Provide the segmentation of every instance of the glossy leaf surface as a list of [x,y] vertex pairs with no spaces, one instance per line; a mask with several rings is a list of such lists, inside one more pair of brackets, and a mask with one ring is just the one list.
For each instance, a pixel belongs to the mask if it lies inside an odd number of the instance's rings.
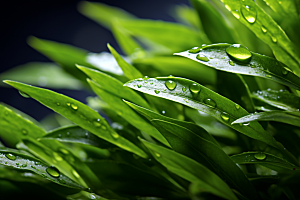
[[[300,90],[300,78],[292,72],[290,70],[287,66],[273,58],[251,52],[244,47],[237,44],[232,45],[230,44],[213,44],[202,47],[198,53],[189,53],[190,50],[179,53],[173,54],[176,55],[183,56],[218,70],[247,75],[256,76],[272,80],[277,82],[294,88]],[[228,54],[230,48],[234,50],[233,54]],[[244,58],[242,57],[248,55]]]
[[35,99],[46,106],[65,117],[71,121],[77,124],[81,127],[93,133],[99,137],[126,150],[137,154],[142,157],[148,157],[142,150],[132,143],[126,139],[120,136],[114,131],[110,127],[105,119],[101,117],[98,113],[90,108],[86,105],[69,97],[59,94],[49,90],[43,89],[12,81],[6,81],[6,83],[27,94],[32,98]]

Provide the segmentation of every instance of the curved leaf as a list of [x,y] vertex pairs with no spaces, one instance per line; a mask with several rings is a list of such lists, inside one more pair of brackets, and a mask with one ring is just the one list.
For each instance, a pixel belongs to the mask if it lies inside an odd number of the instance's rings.
[[271,90],[267,89],[269,90],[258,91],[252,94],[252,97],[260,100],[278,108],[289,111],[299,111],[300,107],[300,97],[297,96],[287,91],[279,90],[280,91],[272,90]]
[[264,42],[269,45],[273,52],[276,58],[290,67],[299,75],[300,70],[299,69],[300,58],[299,55],[299,50],[290,40],[286,34],[278,24],[261,8],[252,0],[246,0],[242,1],[236,0],[222,0],[226,8],[241,22],[245,25],[259,38]]
[[[175,55],[183,56],[218,70],[247,75],[256,76],[272,80],[279,83],[292,87],[300,91],[300,78],[293,73],[287,66],[273,58],[262,55],[248,51],[251,53],[251,57],[249,57],[249,60],[245,61],[247,63],[236,62],[233,57],[229,57],[225,50],[232,45],[230,44],[214,44],[205,46],[200,49],[199,53],[189,53],[190,50],[179,53],[175,53]],[[237,46],[236,44],[236,48],[237,54],[242,48]],[[202,59],[197,59],[198,54]]]
[[[237,104],[222,96],[216,93],[193,81],[187,79],[172,77],[159,77],[157,78],[152,78],[136,79],[128,82],[124,85],[137,90],[149,94],[174,101],[204,112],[212,116],[222,123],[250,137],[264,142],[272,146],[277,147],[278,144],[276,143],[271,135],[264,130],[258,122],[250,123],[250,125],[245,126],[235,125],[231,125],[231,122],[239,118],[249,114],[249,113]],[[169,90],[165,84],[169,81],[174,82],[176,86],[173,90]],[[195,87],[196,90],[192,89]]]
[[52,91],[12,81],[4,81],[8,84],[25,93],[34,99],[70,120],[71,121],[77,124],[81,127],[93,133],[99,137],[125,150],[129,151],[138,155],[142,157],[147,157],[146,153],[139,148],[135,145],[126,139],[118,135],[115,131],[111,129],[107,121],[103,118],[95,111],[90,108],[86,105],[80,102],[66,96],[56,93]]
[[138,129],[148,134],[164,144],[168,146],[170,146],[167,141],[153,126],[148,123],[142,118],[139,116],[133,111],[124,103],[120,97],[110,93],[105,90],[97,84],[92,81],[88,80],[88,82],[90,85],[93,91],[106,102],[112,107],[113,107],[117,114],[123,118]]
[[226,183],[214,173],[204,166],[185,156],[175,152],[151,143],[141,140],[148,148],[152,150],[153,157],[170,171],[187,180],[193,183],[197,183],[201,185],[201,189],[205,191],[227,199],[237,199],[236,197]]
[[260,164],[274,170],[279,172],[284,171],[290,170],[291,171],[300,170],[300,168],[285,160],[269,153],[261,152],[245,152],[245,153],[234,155],[230,157],[232,160],[238,164]]
[[233,122],[231,124],[246,123],[254,121],[275,121],[285,123],[296,126],[300,127],[300,112],[298,111],[294,112],[284,111],[268,111],[266,112],[254,113],[243,117],[238,119]]
[[154,119],[157,119],[166,121],[177,124],[188,129],[189,130],[195,133],[201,137],[215,144],[215,145],[219,145],[214,138],[201,127],[196,125],[196,124],[189,122],[182,121],[167,117],[156,113],[152,111],[134,104],[125,100],[122,100],[126,103],[132,108],[136,111],[143,115],[145,117],[150,121]]
[[84,189],[84,187],[78,184],[71,179],[60,172],[55,168],[51,166],[50,166],[38,159],[23,153],[22,151],[19,151],[11,149],[0,149],[0,164],[22,170],[30,171],[35,173],[51,181],[64,186],[79,189]]
[[110,51],[116,60],[118,64],[121,68],[124,74],[128,79],[131,79],[140,78],[144,76],[134,67],[125,61],[112,46],[109,45],[111,44],[107,44],[108,47]]
[[7,145],[14,147],[22,138],[37,138],[42,136],[45,134],[45,130],[35,124],[29,120],[18,114],[9,108],[6,107],[0,104],[0,125],[1,129],[0,134],[1,139],[7,143]]
[[69,126],[63,127],[53,130],[49,132],[41,138],[44,140],[50,139],[51,140],[56,140],[60,142],[75,143],[85,144],[97,147],[106,148],[114,145],[101,139],[92,133],[76,125],[71,125]]

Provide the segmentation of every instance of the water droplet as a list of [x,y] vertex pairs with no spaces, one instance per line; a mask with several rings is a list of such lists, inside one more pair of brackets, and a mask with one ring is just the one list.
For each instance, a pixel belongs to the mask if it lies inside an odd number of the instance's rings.
[[263,33],[267,33],[267,29],[263,26],[262,25],[261,29]]
[[251,59],[252,55],[250,51],[244,46],[239,44],[234,44],[226,48],[226,52],[231,59],[239,63],[249,63]]
[[77,111],[78,107],[78,106],[72,103],[71,106],[71,108],[75,111]]
[[148,80],[150,78],[148,76],[144,76],[144,80]]
[[267,154],[262,153],[258,153],[253,156],[258,160],[265,160],[267,156],[265,155]]
[[177,84],[173,81],[171,80],[169,80],[165,82],[166,87],[170,90],[174,90],[175,89]]
[[29,132],[25,129],[22,129],[21,131],[23,135],[27,135],[28,133]]
[[227,112],[222,112],[224,113],[221,113],[221,117],[223,121],[228,122],[230,118],[229,114],[225,113]]
[[208,98],[204,100],[204,103],[208,105],[210,107],[215,108],[217,104],[216,103],[214,100]]
[[251,69],[252,68],[255,68],[255,65],[254,64],[250,64]]
[[204,55],[200,55],[199,53],[196,57],[197,59],[205,62],[208,62],[210,60]]
[[189,88],[192,93],[194,94],[198,94],[200,92],[201,88],[201,86],[200,85],[196,83],[192,83]]
[[55,178],[57,178],[61,175],[60,174],[59,170],[54,167],[50,166],[52,167],[48,167],[46,170],[47,173],[51,176]]
[[60,103],[58,102],[55,104],[58,106],[60,106]]
[[160,91],[156,90],[154,90],[157,95],[158,93],[159,95]]
[[228,63],[232,66],[234,66],[235,65],[233,61],[231,60],[229,60]]
[[246,122],[241,125],[246,126],[250,125],[250,122]]
[[60,149],[58,151],[66,155],[70,153],[65,149],[63,148],[58,148]]
[[104,124],[103,126],[102,124],[101,129],[106,130],[107,128]]
[[186,90],[186,88],[184,87],[182,87],[182,91],[185,92]]
[[100,119],[97,119],[93,121],[94,126],[99,127],[101,126]]
[[208,45],[207,44],[203,44],[200,46],[204,47]]
[[155,156],[159,158],[160,157],[162,156],[160,154],[155,152]]
[[235,106],[238,111],[240,109],[240,105],[236,104]]
[[6,158],[8,158],[10,160],[16,160],[16,156],[10,153],[6,154],[5,153]]
[[27,167],[27,164],[22,164],[22,167]]
[[247,5],[242,5],[241,11],[243,16],[248,22],[252,24],[255,23],[256,19],[257,13],[255,8]]
[[21,91],[19,91],[20,95],[26,98],[30,98],[31,97],[27,94]]
[[166,112],[167,111],[163,110],[161,112],[164,116]]
[[271,36],[271,39],[273,43],[277,43],[277,38],[273,36]]
[[66,103],[67,107],[68,106],[72,105],[70,103]]
[[196,53],[200,52],[200,48],[199,47],[195,47],[191,49],[187,52],[192,53]]
[[36,160],[35,165],[39,165],[41,163],[37,161]]
[[283,75],[287,75],[289,71],[290,70],[287,70],[284,66],[281,71]]
[[19,165],[19,163],[16,163],[16,165]]
[[32,166],[31,167],[31,168],[36,169],[36,167]]
[[115,139],[119,138],[119,134],[115,132],[111,132],[111,134]]
[[139,84],[138,83],[137,87],[140,88],[143,86]]

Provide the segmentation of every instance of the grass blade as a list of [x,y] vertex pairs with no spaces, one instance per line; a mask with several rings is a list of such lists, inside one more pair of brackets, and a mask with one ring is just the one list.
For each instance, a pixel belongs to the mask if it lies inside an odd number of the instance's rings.
[[300,58],[299,55],[299,50],[290,40],[286,34],[278,24],[263,10],[252,0],[238,1],[240,0],[224,0],[225,7],[242,23],[250,29],[256,36],[269,45],[273,52],[276,58],[290,67],[299,75],[300,70],[299,69]]
[[297,96],[287,91],[279,90],[280,91],[272,90],[271,90],[267,89],[269,90],[258,91],[252,94],[252,98],[254,98],[269,104],[273,106],[284,110],[291,111],[299,111],[300,107],[300,97]]
[[285,160],[269,153],[261,152],[245,152],[245,153],[234,155],[230,157],[232,160],[238,164],[259,164],[267,167],[273,170],[280,172],[284,172],[289,171],[291,172],[296,170],[300,170],[300,168]]
[[222,197],[226,199],[237,199],[230,189],[227,184],[214,173],[204,166],[185,156],[176,152],[145,141],[141,140],[151,151],[155,159],[163,165],[170,171],[189,181],[193,183],[199,183],[204,191],[209,192],[218,196]]
[[210,142],[198,136],[193,132],[179,125],[161,120],[155,119],[151,121],[156,128],[166,137],[168,141],[171,145],[174,150],[195,160],[202,164],[211,169],[221,177],[227,181],[230,185],[237,189],[247,197],[255,199],[254,197],[257,196],[255,190],[248,180],[244,174],[231,160],[228,156],[221,148]]
[[0,164],[22,170],[34,172],[34,173],[39,175],[51,181],[64,186],[79,189],[84,189],[84,187],[78,184],[68,177],[63,174],[55,168],[47,164],[40,160],[29,155],[24,153],[24,152],[12,149],[0,149]]
[[[175,55],[183,56],[218,70],[247,75],[253,76],[257,76],[277,82],[294,88],[300,91],[300,78],[292,72],[290,70],[287,66],[273,58],[262,55],[249,51],[244,47],[237,44],[233,45],[229,44],[211,44],[213,45],[208,45],[197,50],[197,53],[190,53],[191,50],[186,51],[179,53],[175,53]],[[239,58],[240,53],[245,54],[243,59],[242,57]]]
[[148,157],[142,150],[132,143],[126,139],[120,136],[114,131],[110,127],[105,119],[101,117],[98,113],[90,108],[86,105],[80,102],[66,96],[56,93],[52,91],[12,81],[5,81],[6,83],[27,94],[32,98],[36,100],[75,123],[81,127],[93,133],[99,137],[125,150],[129,151],[138,155],[142,157]]
[[254,121],[275,121],[285,123],[296,126],[300,127],[300,112],[280,111],[268,111],[270,112],[265,112],[255,113],[245,116],[234,121],[232,124],[244,123],[248,123]]

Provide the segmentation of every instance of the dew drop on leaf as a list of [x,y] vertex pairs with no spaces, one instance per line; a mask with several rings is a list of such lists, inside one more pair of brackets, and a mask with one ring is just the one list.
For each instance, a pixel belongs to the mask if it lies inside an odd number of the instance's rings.
[[248,126],[250,123],[251,122],[246,122],[242,124],[244,126]]
[[22,129],[21,131],[23,135],[27,135],[28,133],[29,132],[25,129]]
[[66,103],[67,107],[68,106],[72,105],[70,103]]
[[240,109],[240,105],[236,104],[235,106],[238,111]]
[[47,173],[51,176],[55,178],[57,178],[61,175],[60,174],[59,170],[54,167],[50,166],[52,167],[48,167],[46,170]]
[[16,156],[10,153],[6,154],[5,153],[6,158],[10,159],[8,160],[14,160],[12,161],[16,160]]
[[251,59],[252,55],[250,51],[244,46],[239,44],[234,44],[226,48],[226,52],[230,58],[234,61],[242,63],[249,63]]
[[262,153],[258,153],[253,156],[258,160],[262,160],[266,159],[267,155],[266,157],[266,154]]
[[60,103],[58,102],[55,104],[58,106],[60,106]]
[[234,66],[235,65],[233,61],[231,60],[229,60],[228,63],[232,66]]
[[201,89],[200,85],[196,83],[192,83],[189,88],[192,93],[194,94],[198,94],[199,93]]
[[271,39],[273,43],[277,43],[277,38],[273,36],[271,36]]
[[182,91],[185,92],[186,90],[186,88],[184,87],[182,87]]
[[97,119],[93,121],[94,126],[99,127],[101,126],[100,119]]
[[160,157],[162,156],[160,154],[155,152],[155,156],[159,158]]
[[287,75],[288,73],[288,71],[284,66],[281,71],[283,75]]
[[140,88],[141,88],[142,85],[138,84],[137,87]]
[[22,164],[22,167],[27,167],[27,164]]
[[112,137],[116,139],[119,138],[119,134],[115,132],[111,132]]
[[229,114],[225,113],[227,112],[222,112],[224,113],[221,113],[221,117],[223,121],[228,122],[230,118]]
[[78,106],[72,103],[71,106],[71,108],[75,111],[79,110],[78,109]]
[[155,90],[153,91],[157,94],[161,93],[159,92],[161,91]]
[[267,33],[267,29],[263,26],[262,25],[261,29],[263,33]]
[[199,47],[195,47],[191,49],[187,52],[192,53],[196,53],[200,52],[200,48]]
[[247,22],[252,24],[255,23],[256,19],[257,13],[255,8],[247,5],[242,5],[241,9],[243,17],[247,20]]
[[210,60],[204,55],[200,55],[199,53],[196,57],[197,59],[205,62],[208,62]]
[[26,98],[30,98],[31,97],[27,94],[21,91],[19,91],[20,95]]
[[19,163],[16,163],[16,165],[19,165]]
[[208,105],[210,107],[215,108],[217,105],[215,101],[211,99],[208,98],[204,100],[204,103]]
[[177,84],[173,81],[171,80],[169,80],[165,82],[166,87],[170,90],[174,90],[175,89]]
[[238,10],[235,10],[231,11],[235,18],[236,17],[238,20],[240,17],[240,15]]

